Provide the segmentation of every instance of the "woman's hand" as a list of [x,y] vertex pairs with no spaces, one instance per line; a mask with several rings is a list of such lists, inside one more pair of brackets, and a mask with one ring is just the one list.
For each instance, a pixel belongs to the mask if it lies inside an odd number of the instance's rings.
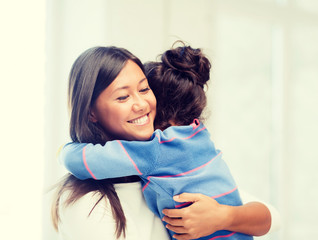
[[217,201],[210,197],[200,194],[184,193],[174,197],[174,200],[178,202],[192,202],[191,206],[180,209],[164,209],[163,212],[166,216],[162,220],[168,223],[166,227],[176,233],[174,236],[175,239],[182,240],[195,239],[201,237],[209,235],[219,230],[225,229],[228,224],[230,216],[228,217],[227,206],[219,204]]
[[266,234],[270,228],[271,222],[271,216],[269,211],[264,204],[257,202],[253,202],[240,206],[231,206],[219,204],[216,200],[202,194],[184,193],[174,197],[174,200],[178,202],[192,202],[192,205],[181,209],[163,209],[164,216],[163,221],[167,222],[167,228],[176,233],[174,237],[179,240],[188,240],[210,235],[219,230],[225,230],[243,233],[255,236],[260,236]]

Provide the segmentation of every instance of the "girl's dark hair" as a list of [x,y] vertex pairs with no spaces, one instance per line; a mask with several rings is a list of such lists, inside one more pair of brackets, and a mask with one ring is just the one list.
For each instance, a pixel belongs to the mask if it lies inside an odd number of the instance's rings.
[[188,125],[196,118],[200,118],[202,112],[206,105],[206,97],[204,87],[209,79],[211,66],[210,62],[206,56],[202,53],[201,49],[194,49],[189,46],[184,46],[182,47],[176,47],[164,52],[161,56],[161,61],[157,62],[148,62],[144,64],[146,74],[149,84],[157,99],[157,113],[155,121],[156,128],[164,129],[170,126],[172,121],[177,125]]
[[[124,67],[128,60],[134,61],[143,71],[143,66],[139,59],[125,49],[114,47],[95,47],[87,50],[78,57],[72,66],[69,78],[68,100],[70,113],[70,134],[72,141],[77,142],[95,143],[104,144],[111,139],[106,130],[101,127],[98,123],[91,122],[89,118],[91,108],[100,94],[112,83]],[[97,180],[80,180],[69,174],[60,182],[57,188],[57,193],[53,202],[52,209],[52,218],[55,229],[58,230],[60,199],[64,192],[69,191],[70,193],[65,202],[66,206],[72,204],[86,194],[93,191],[101,196],[94,207],[104,198],[109,200],[114,218],[116,222],[116,234],[118,239],[122,233],[125,237],[126,219],[116,192],[112,184],[119,179],[115,179]]]

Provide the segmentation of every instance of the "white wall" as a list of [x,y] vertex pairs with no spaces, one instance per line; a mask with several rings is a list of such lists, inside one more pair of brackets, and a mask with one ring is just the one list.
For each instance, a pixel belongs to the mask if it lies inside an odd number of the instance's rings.
[[[309,239],[318,234],[317,221],[318,207],[316,203],[318,192],[315,184],[318,180],[315,170],[318,154],[315,148],[318,131],[318,113],[316,109],[318,101],[318,3],[314,0],[199,0],[193,1],[184,0],[46,0],[46,55],[45,110],[43,110],[42,92],[33,90],[42,84],[43,64],[44,60],[40,49],[38,60],[28,61],[34,50],[42,47],[44,40],[35,36],[31,29],[43,30],[44,4],[37,2],[39,9],[31,4],[19,6],[17,15],[2,15],[1,23],[8,37],[1,45],[7,54],[0,66],[10,61],[10,66],[18,65],[18,71],[7,66],[4,79],[14,91],[1,95],[2,105],[18,95],[24,100],[14,102],[10,106],[4,104],[3,111],[12,118],[2,117],[1,125],[6,130],[1,145],[17,142],[9,126],[27,138],[26,147],[17,152],[10,144],[6,149],[5,161],[8,170],[15,169],[18,164],[21,168],[13,174],[9,171],[1,176],[1,186],[10,197],[1,202],[0,221],[24,225],[23,229],[29,229],[32,221],[18,220],[19,214],[28,216],[33,206],[38,205],[37,200],[29,200],[18,211],[14,210],[22,196],[34,197],[39,194],[41,174],[33,172],[34,166],[44,164],[44,186],[49,187],[65,172],[55,159],[55,153],[60,145],[68,140],[68,119],[66,105],[67,76],[73,61],[83,50],[96,45],[114,45],[126,48],[145,61],[154,60],[157,55],[170,47],[175,40],[182,39],[194,47],[201,47],[209,56],[213,64],[209,92],[209,106],[210,117],[207,123],[217,147],[221,149],[240,187],[277,207],[283,217],[283,228],[280,232],[261,238],[276,240]],[[43,239],[48,240],[58,239],[49,222],[49,195],[44,195]],[[27,118],[41,112],[45,112],[45,121],[38,114],[37,120]],[[14,58],[8,46],[15,46],[17,51]],[[18,85],[9,80],[15,71],[15,79],[19,79]],[[35,141],[31,137],[39,139],[37,146],[40,150],[33,151]],[[34,222],[38,223],[40,211],[36,211]],[[23,180],[23,186],[19,185],[21,181],[7,181],[18,178]],[[16,195],[15,190],[23,188],[22,194]],[[14,19],[20,19],[17,23],[8,27]],[[12,5],[10,11],[16,12],[17,8]],[[33,91],[23,91],[31,85]],[[30,191],[29,186],[35,186],[35,192]],[[30,105],[38,109],[32,111]],[[45,154],[43,164],[41,154]],[[42,125],[46,128],[43,135]],[[26,159],[32,165],[26,165]],[[23,81],[27,76],[28,82]]]
[[1,31],[0,46],[0,107],[1,111],[0,126],[0,147],[1,153],[0,162],[1,166],[0,183],[1,194],[0,201],[0,239],[31,239],[38,240],[42,239],[42,209],[44,150],[44,91],[45,73],[44,69],[45,59],[45,1],[29,0],[31,1],[0,1],[0,27]]

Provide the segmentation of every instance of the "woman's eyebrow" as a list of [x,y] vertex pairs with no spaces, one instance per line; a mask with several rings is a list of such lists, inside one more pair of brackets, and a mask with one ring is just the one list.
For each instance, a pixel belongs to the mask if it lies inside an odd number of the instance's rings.
[[[120,90],[127,89],[131,86],[123,86],[116,88],[113,92],[113,93]],[[138,85],[147,80],[146,76],[145,78],[142,78],[138,83]]]
[[139,81],[139,85],[140,84],[148,79],[146,77],[142,79]]

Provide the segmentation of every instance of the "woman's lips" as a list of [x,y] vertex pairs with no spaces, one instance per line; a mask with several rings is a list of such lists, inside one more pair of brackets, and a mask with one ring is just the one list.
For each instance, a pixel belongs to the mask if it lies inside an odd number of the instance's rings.
[[149,122],[149,118],[147,113],[146,115],[143,116],[129,121],[127,122],[137,125],[143,125],[148,123]]

